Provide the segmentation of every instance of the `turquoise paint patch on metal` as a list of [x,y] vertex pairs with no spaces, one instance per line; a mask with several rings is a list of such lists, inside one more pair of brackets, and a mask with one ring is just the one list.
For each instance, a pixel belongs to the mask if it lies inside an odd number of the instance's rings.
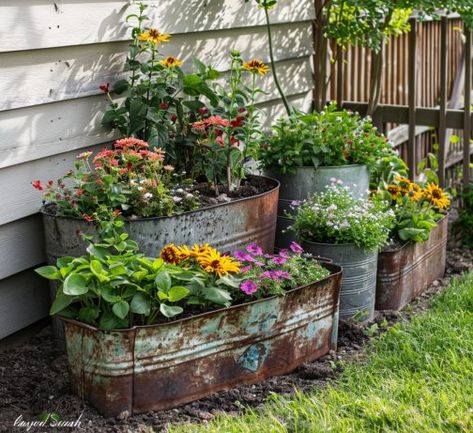
[[278,314],[280,302],[279,298],[268,299],[267,302],[255,304],[251,310],[246,324],[246,333],[251,334],[262,332],[269,332],[278,320]]
[[238,361],[244,368],[250,371],[255,372],[257,371],[265,359],[268,352],[264,344],[258,343],[260,344],[251,345],[240,357]]

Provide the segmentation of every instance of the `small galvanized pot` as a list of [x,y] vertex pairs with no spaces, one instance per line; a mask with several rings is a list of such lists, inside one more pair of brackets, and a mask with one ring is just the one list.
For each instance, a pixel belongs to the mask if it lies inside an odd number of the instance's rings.
[[369,190],[369,172],[367,167],[363,165],[348,165],[344,166],[329,166],[325,167],[321,166],[316,168],[311,166],[301,167],[297,168],[295,173],[291,174],[282,174],[275,170],[268,170],[266,174],[280,181],[280,191],[278,207],[278,220],[276,234],[276,246],[279,248],[287,248],[295,238],[294,234],[285,230],[294,222],[287,214],[291,214],[293,211],[290,206],[293,201],[299,201],[307,199],[316,193],[324,191],[326,187],[332,183],[333,179],[341,180],[345,186],[347,186],[355,197],[366,198]]
[[343,275],[340,296],[340,319],[352,319],[362,322],[371,321],[374,317],[375,305],[376,283],[378,251],[366,251],[351,244],[332,244],[309,242],[304,241],[302,245],[305,251],[312,254],[330,258],[335,263],[341,266],[343,270]]
[[428,240],[421,243],[410,242],[395,250],[384,251],[379,254],[376,299],[376,310],[399,310],[421,294],[436,280],[444,276],[446,265],[446,254],[448,230],[448,215],[445,215],[431,232]]
[[314,360],[336,347],[338,320],[337,314],[341,274],[341,267],[331,264],[322,264],[332,272],[329,277],[309,285],[291,290],[284,295],[243,304],[163,324],[107,332],[64,317],[67,348],[72,387],[79,396],[86,399],[104,415],[114,417],[124,413],[132,414],[171,408],[238,385],[255,383],[271,376],[288,373],[302,363]]

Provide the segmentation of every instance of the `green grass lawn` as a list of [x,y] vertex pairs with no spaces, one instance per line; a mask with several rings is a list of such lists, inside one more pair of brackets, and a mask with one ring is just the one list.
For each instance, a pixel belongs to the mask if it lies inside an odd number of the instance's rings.
[[310,394],[297,394],[291,397],[274,396],[262,411],[250,411],[238,417],[221,416],[207,425],[193,425],[175,426],[169,429],[172,433],[208,432],[263,433],[374,432],[473,432],[473,273],[452,282],[449,288],[434,298],[431,309],[427,313],[416,317],[406,324],[394,326],[372,344],[368,350],[366,363],[348,363],[339,378],[328,388],[317,390]]

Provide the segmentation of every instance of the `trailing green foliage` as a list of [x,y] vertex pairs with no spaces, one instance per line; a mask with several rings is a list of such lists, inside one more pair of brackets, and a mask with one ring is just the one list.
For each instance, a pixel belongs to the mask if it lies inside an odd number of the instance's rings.
[[396,325],[375,341],[363,362],[342,363],[344,371],[330,386],[308,394],[298,393],[292,398],[274,395],[270,398],[271,402],[262,410],[249,410],[242,416],[221,415],[207,425],[187,425],[171,427],[169,432],[176,433],[249,433],[258,432],[287,433],[291,432],[306,433],[332,432],[337,433],[414,433],[465,433],[473,431],[473,395],[470,390],[473,379],[473,274],[454,281],[446,291],[434,299],[432,310],[422,316],[414,317],[410,323]]

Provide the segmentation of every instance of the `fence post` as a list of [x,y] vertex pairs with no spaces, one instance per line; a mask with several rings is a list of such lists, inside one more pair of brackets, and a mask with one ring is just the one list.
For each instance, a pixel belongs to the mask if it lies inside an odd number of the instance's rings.
[[465,33],[466,38],[465,43],[465,69],[464,108],[464,134],[463,141],[464,139],[463,148],[463,183],[464,187],[467,187],[470,181],[470,141],[472,137],[471,103],[472,79],[472,31],[466,28]]
[[408,87],[409,122],[408,139],[408,161],[409,175],[412,181],[416,175],[416,118],[417,68],[417,22],[416,18],[410,18],[410,23],[411,29],[409,35],[409,56]]
[[446,126],[447,106],[447,76],[448,54],[447,22],[447,17],[442,15],[441,22],[440,58],[440,98],[439,121],[439,128],[438,132],[439,144],[439,155],[438,159],[439,165],[439,180],[440,186],[445,187],[446,177],[446,161],[448,149],[446,141],[447,130]]

